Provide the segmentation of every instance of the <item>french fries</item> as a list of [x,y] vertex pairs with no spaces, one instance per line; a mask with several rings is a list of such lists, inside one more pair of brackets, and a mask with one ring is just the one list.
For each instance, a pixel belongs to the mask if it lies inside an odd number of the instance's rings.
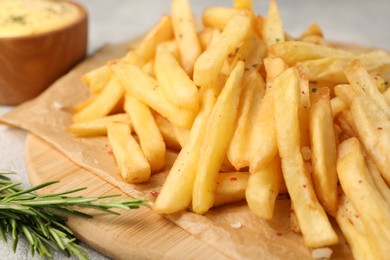
[[[231,7],[209,7],[202,13],[203,28],[196,27],[189,0],[171,0],[171,15],[164,15],[139,43],[120,58],[84,74],[82,79],[91,96],[74,107],[72,120],[67,130],[76,136],[86,137],[106,134],[124,182],[136,184],[147,182],[152,174],[159,174],[164,168],[169,172],[152,207],[158,213],[169,214],[187,210],[202,214],[217,206],[245,200],[251,212],[264,219],[272,220],[279,193],[287,193],[291,199],[290,226],[291,230],[302,234],[305,245],[311,248],[325,247],[337,244],[339,239],[328,217],[334,217],[357,259],[389,259],[390,229],[390,91],[389,83],[390,57],[388,52],[350,49],[334,46],[326,41],[320,27],[314,23],[296,39],[285,32],[276,0],[270,0],[266,17],[255,13],[252,0],[234,0]],[[172,166],[166,162],[167,148],[179,153]]]

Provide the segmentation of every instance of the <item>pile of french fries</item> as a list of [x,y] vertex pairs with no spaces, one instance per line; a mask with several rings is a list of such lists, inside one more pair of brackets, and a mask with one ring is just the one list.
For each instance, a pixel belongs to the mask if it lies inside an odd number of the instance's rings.
[[252,0],[233,0],[233,7],[208,7],[202,15],[203,28],[197,26],[188,0],[172,0],[170,16],[164,15],[135,48],[130,49],[125,56],[85,74],[81,79],[89,88],[90,98],[76,107],[69,131],[80,136],[107,135],[124,181],[131,183],[146,183],[151,175],[162,171],[166,165],[165,157],[167,148],[178,150],[178,155],[154,204],[155,211],[168,214],[189,209],[201,215],[214,206],[245,200],[253,213],[265,219],[272,219],[275,203],[279,194],[289,194],[291,201],[291,229],[302,233],[306,247],[317,248],[337,244],[339,239],[329,220],[335,218],[357,259],[390,259],[390,89],[388,85],[390,66],[390,56],[386,52],[338,48],[326,42],[318,25],[312,24],[300,37],[294,38],[285,33],[276,1],[270,0],[268,12],[264,16],[254,13]]

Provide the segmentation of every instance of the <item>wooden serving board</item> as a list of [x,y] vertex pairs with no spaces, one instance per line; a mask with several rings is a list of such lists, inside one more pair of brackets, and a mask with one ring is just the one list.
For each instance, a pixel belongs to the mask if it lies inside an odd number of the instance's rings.
[[[146,207],[129,211],[117,210],[121,216],[97,213],[93,219],[86,219],[79,217],[70,217],[67,224],[79,239],[98,251],[110,257],[117,259],[227,259],[227,257],[174,224]],[[44,194],[68,190],[83,187],[89,188],[76,194],[86,196],[97,196],[105,194],[120,194],[128,198],[123,192],[90,172],[76,165],[61,153],[41,139],[29,133],[26,145],[26,162],[30,183],[34,185],[53,180],[57,180],[61,182],[42,189],[39,193]]]

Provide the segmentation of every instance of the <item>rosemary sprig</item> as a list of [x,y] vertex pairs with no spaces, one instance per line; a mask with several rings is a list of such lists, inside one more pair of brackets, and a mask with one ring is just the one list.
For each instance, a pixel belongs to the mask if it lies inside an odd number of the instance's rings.
[[117,195],[100,196],[96,197],[68,196],[68,195],[86,188],[81,188],[54,194],[44,195],[38,195],[34,192],[57,182],[57,181],[47,182],[28,189],[22,189],[18,187],[21,183],[13,183],[7,175],[16,173],[11,171],[0,171],[0,237],[7,242],[6,233],[10,233],[13,239],[13,249],[15,252],[18,242],[19,235],[23,234],[29,243],[31,254],[37,253],[41,256],[52,257],[50,250],[61,251],[64,255],[69,256],[73,255],[81,259],[88,259],[87,255],[88,251],[83,247],[79,245],[71,230],[66,225],[66,214],[79,216],[87,218],[92,218],[93,216],[74,208],[75,205],[79,208],[88,208],[112,214],[120,215],[110,209],[117,208],[128,210],[138,208],[147,202],[141,199],[106,200],[102,201],[99,200],[119,196]]

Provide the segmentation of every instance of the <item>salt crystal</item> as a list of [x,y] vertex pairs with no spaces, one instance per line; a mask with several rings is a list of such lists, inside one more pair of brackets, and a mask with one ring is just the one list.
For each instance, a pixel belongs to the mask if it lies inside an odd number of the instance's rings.
[[55,109],[59,110],[63,108],[64,107],[60,102],[56,101],[55,100],[52,104]]
[[239,222],[234,222],[236,223],[231,223],[231,227],[237,229],[241,228],[242,226],[243,225]]

